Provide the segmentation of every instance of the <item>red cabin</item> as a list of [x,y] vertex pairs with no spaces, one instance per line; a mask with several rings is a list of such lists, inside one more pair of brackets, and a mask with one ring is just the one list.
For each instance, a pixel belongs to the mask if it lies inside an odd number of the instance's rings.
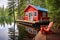
[[24,11],[25,13],[24,20],[31,21],[36,21],[45,20],[49,20],[48,14],[48,10],[39,6],[29,5],[28,5],[26,9]]
[[25,27],[27,32],[31,34],[35,34],[33,35],[37,34],[38,31],[41,30],[41,33],[47,32],[51,30],[49,29],[53,26],[53,22],[50,22],[49,19],[48,14],[48,10],[39,6],[29,5],[28,5],[26,9],[23,11],[25,12],[24,15],[25,13],[24,20],[20,20],[16,21],[18,22],[19,25],[20,23],[20,26],[24,26]]

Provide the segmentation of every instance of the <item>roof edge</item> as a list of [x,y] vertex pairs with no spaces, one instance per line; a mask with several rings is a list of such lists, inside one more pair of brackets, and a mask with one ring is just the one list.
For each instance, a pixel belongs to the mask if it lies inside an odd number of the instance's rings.
[[39,10],[33,6],[34,5],[28,4],[26,8],[24,9],[24,13],[26,11],[29,6],[31,6],[37,10]]

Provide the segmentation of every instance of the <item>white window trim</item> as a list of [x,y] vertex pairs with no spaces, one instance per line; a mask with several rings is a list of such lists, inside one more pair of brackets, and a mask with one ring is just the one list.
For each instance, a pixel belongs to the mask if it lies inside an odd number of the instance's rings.
[[[33,11],[33,15],[34,17],[37,17],[38,16],[38,12],[37,11]],[[34,12],[36,12],[36,16],[34,14]]]
[[[28,11],[30,12],[25,12],[28,14],[28,16],[25,16],[27,15],[25,14],[26,15],[24,16],[28,17],[28,19],[29,21],[29,14],[29,13],[33,13],[32,14],[33,17],[37,17],[38,15],[38,11]],[[34,16],[34,12],[36,12],[36,16]]]
[[26,11],[25,15],[27,18],[26,14],[28,14],[29,17],[28,11],[27,13]]
[[29,19],[29,13],[32,13],[32,17],[33,15],[33,11],[26,12],[28,13],[28,21]]

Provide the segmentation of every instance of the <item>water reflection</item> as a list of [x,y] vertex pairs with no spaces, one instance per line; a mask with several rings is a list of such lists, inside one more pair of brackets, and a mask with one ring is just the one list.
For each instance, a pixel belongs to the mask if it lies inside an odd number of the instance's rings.
[[[8,35],[10,34],[8,34],[9,30],[8,32],[9,29],[7,28],[14,28],[14,24],[13,22],[10,26],[8,23],[8,26],[5,22],[5,28],[4,26],[0,24],[0,40],[6,40],[10,39]],[[17,25],[15,25],[16,28],[15,28],[17,32]]]

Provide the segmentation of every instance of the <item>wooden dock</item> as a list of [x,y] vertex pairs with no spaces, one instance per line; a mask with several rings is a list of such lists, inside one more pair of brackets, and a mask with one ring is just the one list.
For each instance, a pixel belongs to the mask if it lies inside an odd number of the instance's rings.
[[21,20],[16,20],[16,22],[23,22],[34,23],[35,23],[40,21],[33,21]]
[[[42,34],[41,31],[37,31],[39,32],[35,35],[31,34],[27,32],[26,34],[27,34],[26,38],[23,40],[60,40],[60,33],[55,32],[54,34]],[[36,22],[32,22],[24,20],[20,20],[16,21],[18,22],[18,27],[19,25],[24,27],[27,28],[29,27],[24,25],[19,24],[20,21],[25,22],[34,23]],[[36,30],[38,30],[37,28]],[[33,29],[34,29],[34,28],[33,27]],[[54,29],[54,31],[55,31],[55,30]]]

